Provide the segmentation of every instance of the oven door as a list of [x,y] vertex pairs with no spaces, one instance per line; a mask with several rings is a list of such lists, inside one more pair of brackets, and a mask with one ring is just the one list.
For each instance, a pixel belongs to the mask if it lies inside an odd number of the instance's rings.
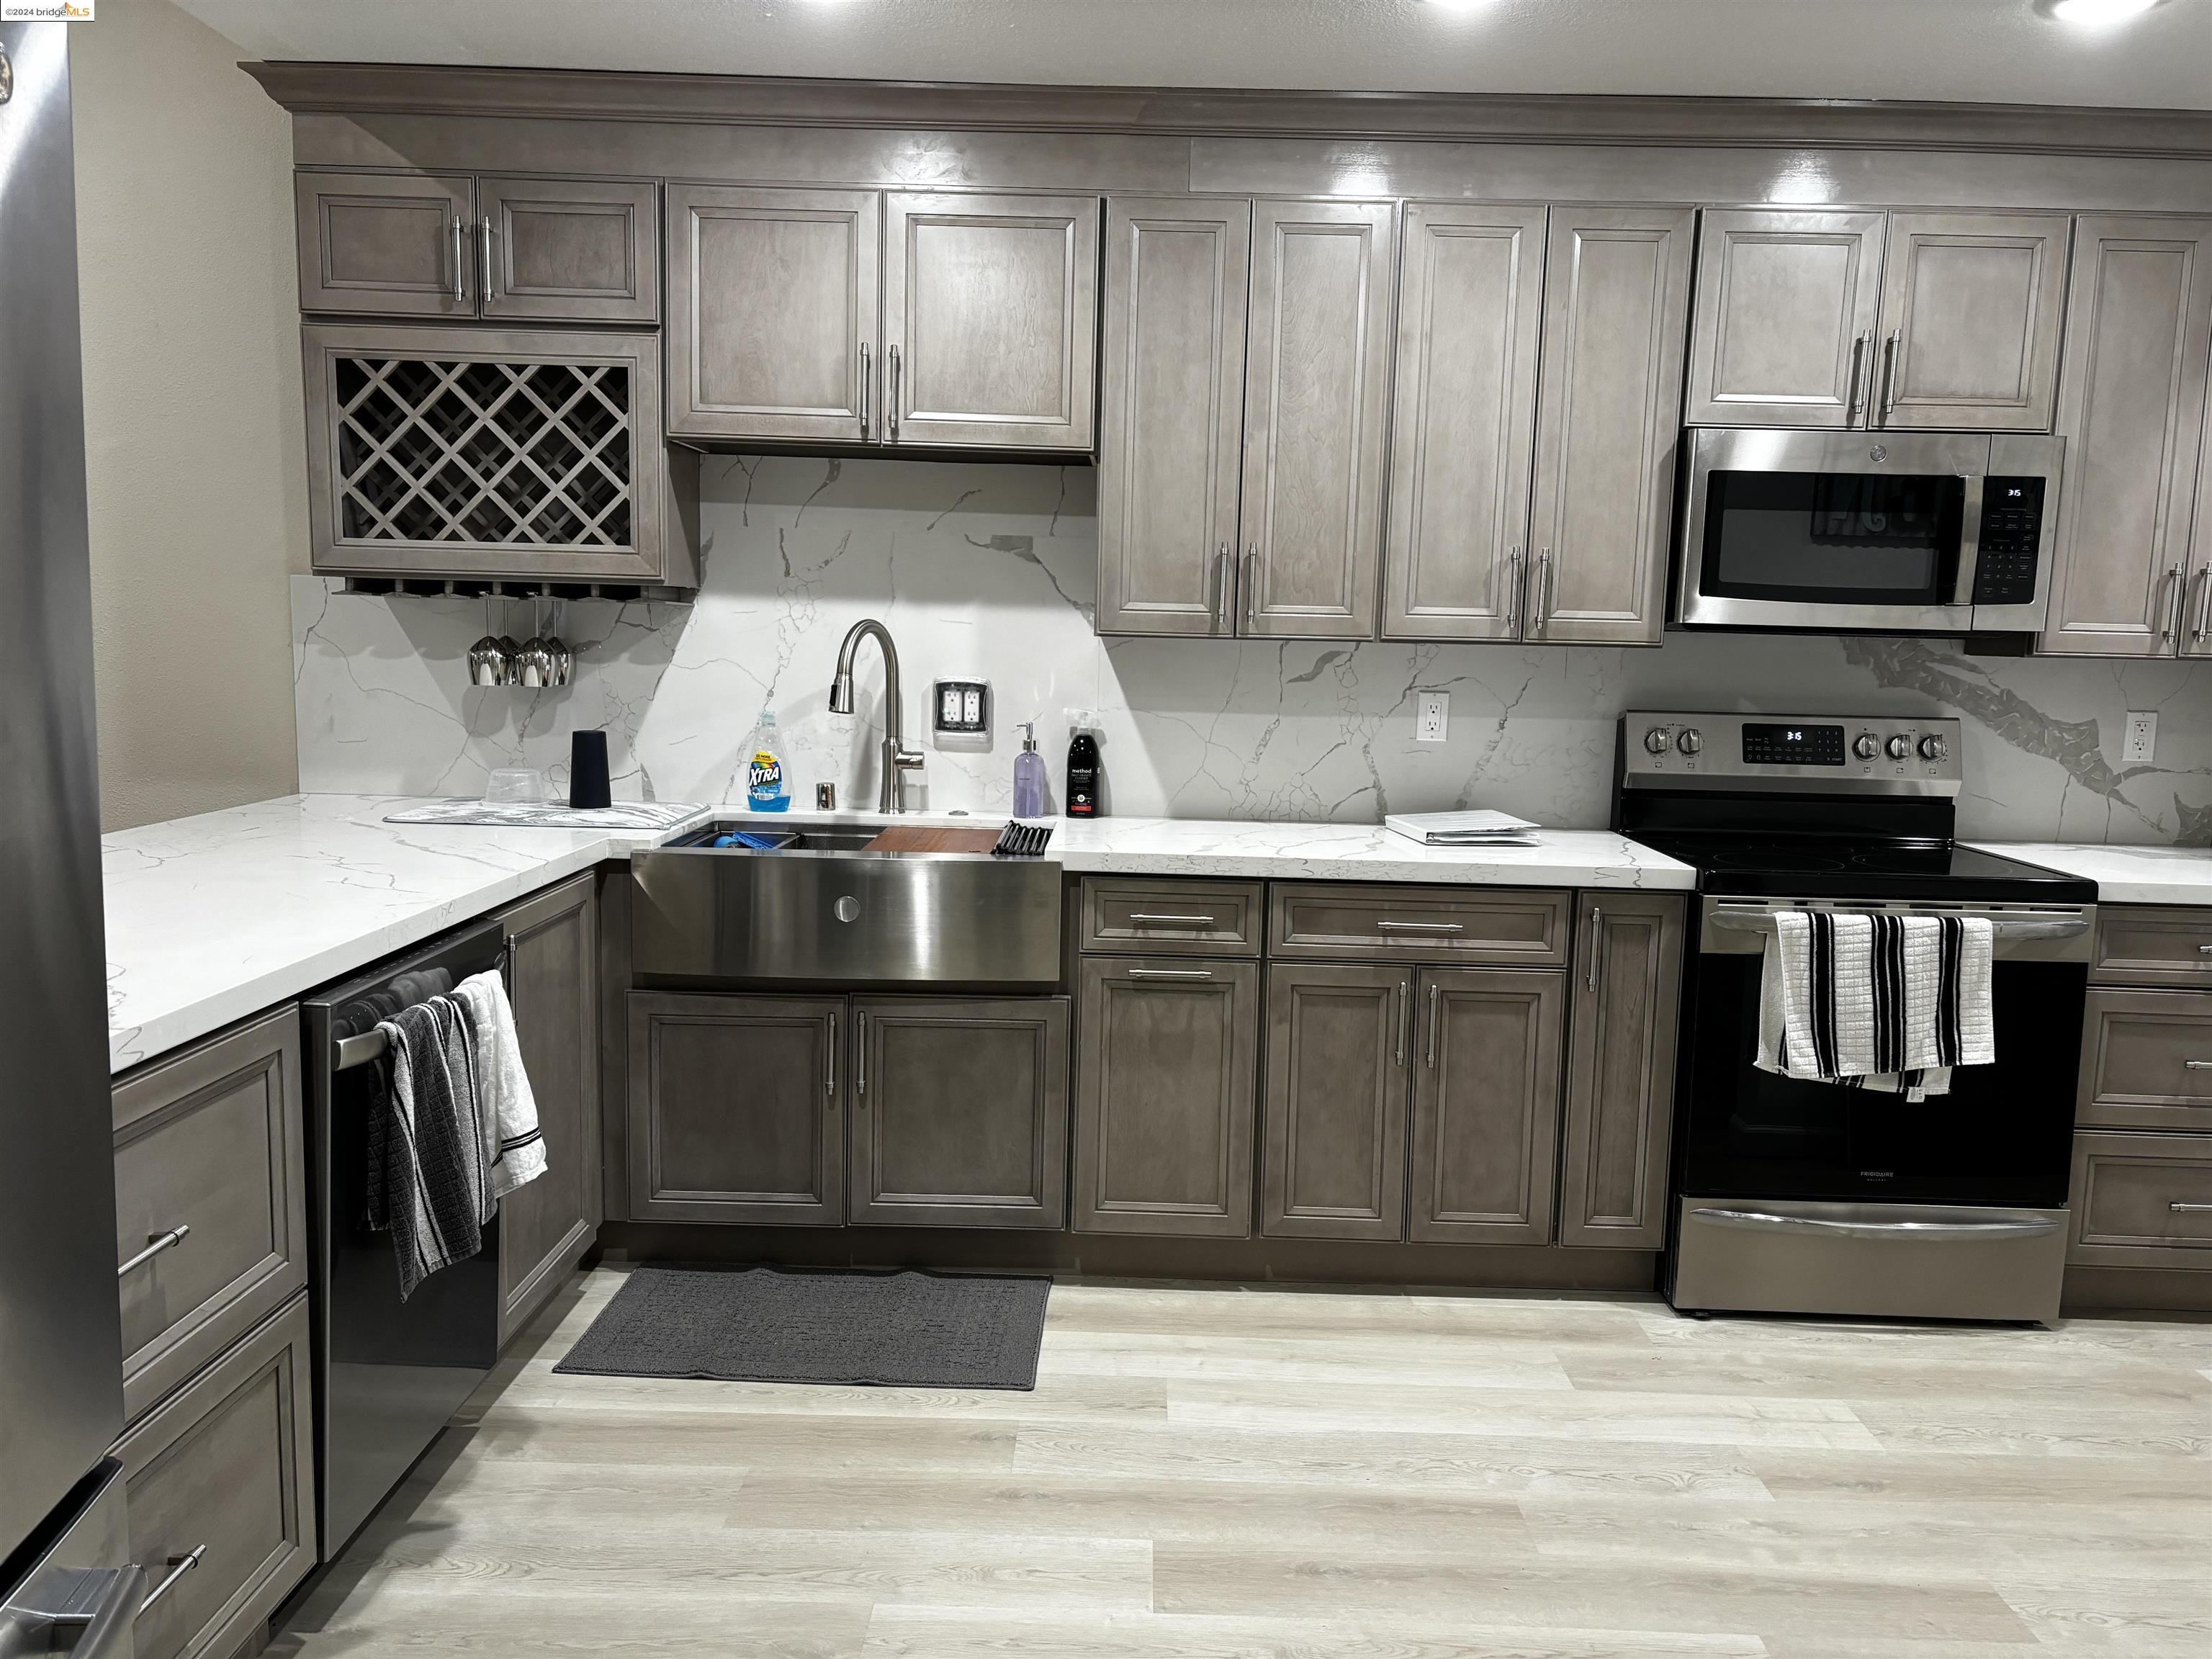
[[1825,433],[1701,428],[1689,447],[1687,489],[1677,573],[1676,623],[1693,626],[1961,633],[1972,630],[1978,538],[1992,442],[1986,434]]
[[[1789,901],[1705,900],[1688,1010],[1679,1140],[1682,1193],[1697,1197],[1852,1201],[1857,1203],[2056,1208],[2066,1204],[2093,910],[2087,907],[1990,907],[1954,910],[2000,920],[1992,980],[1996,1062],[1954,1071],[1950,1093],[1912,1104],[1902,1097],[1786,1079],[1753,1066],[1765,933],[1749,925],[1759,909]],[[1911,906],[1922,914],[1951,907]]]

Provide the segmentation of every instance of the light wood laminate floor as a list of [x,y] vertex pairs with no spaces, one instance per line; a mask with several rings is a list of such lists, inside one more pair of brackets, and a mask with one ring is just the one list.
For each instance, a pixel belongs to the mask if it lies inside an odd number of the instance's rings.
[[2078,1319],[2055,1331],[1679,1318],[1659,1302],[1220,1287],[1055,1286],[1035,1393],[975,1393],[556,1376],[550,1370],[621,1280],[604,1267],[561,1298],[340,1563],[284,1624],[271,1651],[303,1659],[444,1653],[496,1658],[578,1652],[930,1659],[970,1655],[1159,1659],[1689,1655],[1864,1656],[2212,1655],[2212,1324]]

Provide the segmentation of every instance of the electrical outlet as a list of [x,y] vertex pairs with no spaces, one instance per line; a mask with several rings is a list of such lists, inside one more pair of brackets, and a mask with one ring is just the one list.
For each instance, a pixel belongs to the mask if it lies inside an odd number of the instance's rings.
[[1449,693],[1442,691],[1425,691],[1418,693],[1414,740],[1420,743],[1442,743],[1446,741],[1449,714]]
[[2155,711],[2129,711],[2125,717],[2123,758],[2124,763],[2151,763],[2154,761],[2157,716]]

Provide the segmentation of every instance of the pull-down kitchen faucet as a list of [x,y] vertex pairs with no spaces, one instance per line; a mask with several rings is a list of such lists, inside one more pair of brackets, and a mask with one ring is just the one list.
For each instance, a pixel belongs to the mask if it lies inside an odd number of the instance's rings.
[[882,772],[878,810],[893,814],[902,811],[898,802],[897,773],[903,769],[921,770],[926,759],[921,752],[905,748],[902,738],[902,708],[898,657],[891,636],[883,623],[869,617],[855,623],[846,635],[840,651],[828,702],[831,712],[848,714],[854,712],[853,660],[862,637],[872,636],[879,643],[885,667],[884,702],[886,730],[882,744]]

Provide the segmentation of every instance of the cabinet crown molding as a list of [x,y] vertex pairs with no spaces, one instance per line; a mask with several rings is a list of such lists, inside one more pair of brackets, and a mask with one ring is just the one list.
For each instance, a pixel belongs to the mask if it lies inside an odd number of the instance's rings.
[[839,80],[395,64],[246,61],[240,64],[279,105],[295,113],[495,116],[830,128],[923,128],[1228,137],[1296,137],[1707,146],[1766,145],[2183,157],[2212,157],[2212,111],[1873,100],[1106,87]]

